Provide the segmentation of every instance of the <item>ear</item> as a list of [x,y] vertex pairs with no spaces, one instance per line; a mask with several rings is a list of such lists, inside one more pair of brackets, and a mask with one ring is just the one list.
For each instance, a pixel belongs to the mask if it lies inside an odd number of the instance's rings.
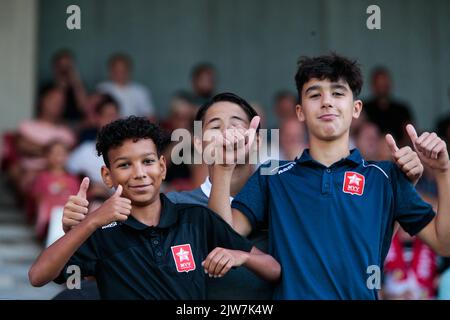
[[305,117],[304,115],[302,106],[299,104],[297,104],[296,107],[296,113],[297,117],[300,122],[304,122],[305,121]]
[[355,119],[359,118],[360,115],[362,110],[363,104],[364,103],[360,100],[356,100],[354,101],[353,114],[353,118]]
[[162,180],[165,180],[167,171],[166,162],[165,158],[162,154],[159,159],[160,168],[161,172]]
[[101,173],[104,184],[109,188],[113,188],[114,185],[112,180],[111,173],[110,169],[104,165],[103,165],[101,169]]

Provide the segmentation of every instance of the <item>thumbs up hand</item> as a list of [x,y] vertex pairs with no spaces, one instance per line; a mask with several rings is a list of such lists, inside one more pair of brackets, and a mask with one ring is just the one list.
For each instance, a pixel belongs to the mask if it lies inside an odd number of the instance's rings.
[[209,161],[212,163],[221,165],[232,170],[236,164],[245,164],[248,156],[252,149],[256,140],[258,127],[260,122],[260,116],[255,116],[251,121],[248,129],[241,126],[227,129],[221,134],[213,137],[214,150],[213,155],[214,161]]
[[80,188],[77,194],[73,196],[70,196],[67,202],[64,207],[62,223],[64,232],[67,233],[70,229],[79,224],[85,217],[88,212],[88,207],[89,203],[86,196],[89,185],[89,178],[85,177],[80,185]]
[[115,193],[107,200],[96,210],[89,215],[88,219],[92,219],[92,221],[97,228],[107,225],[115,221],[126,221],[131,212],[132,207],[131,204],[131,200],[127,198],[121,197],[123,189],[122,185],[119,184],[117,188]]
[[424,169],[422,164],[417,153],[408,146],[399,149],[392,135],[387,134],[385,138],[388,146],[391,152],[394,161],[402,171],[406,174],[409,179],[415,186],[423,174]]
[[432,132],[433,133],[426,132],[422,133],[420,137],[418,137],[415,127],[408,123],[406,130],[418,154],[420,159],[422,162],[436,173],[442,173],[447,171],[450,167],[449,156],[446,144],[443,140],[438,137],[436,133]]

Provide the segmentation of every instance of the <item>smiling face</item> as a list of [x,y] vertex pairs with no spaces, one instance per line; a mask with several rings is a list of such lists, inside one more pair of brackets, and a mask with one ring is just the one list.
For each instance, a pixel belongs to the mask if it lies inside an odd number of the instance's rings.
[[353,118],[358,118],[362,108],[362,102],[359,100],[353,100],[353,94],[347,82],[341,79],[336,82],[332,82],[327,79],[320,80],[320,79],[313,78],[306,82],[303,86],[301,94],[301,105],[297,105],[296,110],[298,119],[306,123],[311,139],[330,141],[336,140],[346,135],[348,137],[350,126]]
[[157,149],[154,143],[151,139],[140,139],[135,142],[131,139],[126,139],[120,147],[113,148],[108,151],[108,157],[110,164],[109,168],[102,166],[102,174],[104,182],[109,188],[116,187],[120,184],[123,188],[122,196],[131,200],[133,206],[146,206],[158,199],[160,191],[160,186],[166,175],[166,166],[164,156],[158,157],[157,153]]

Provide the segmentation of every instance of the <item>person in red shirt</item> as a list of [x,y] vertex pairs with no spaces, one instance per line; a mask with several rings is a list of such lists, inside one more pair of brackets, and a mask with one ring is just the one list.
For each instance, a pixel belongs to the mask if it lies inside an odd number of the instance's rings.
[[62,141],[53,141],[47,145],[45,152],[47,160],[47,169],[38,174],[31,187],[30,192],[36,204],[37,212],[35,230],[39,238],[43,239],[45,237],[49,221],[50,221],[52,209],[56,207],[63,207],[69,196],[77,192],[80,181],[77,177],[68,173],[65,169],[68,156],[68,148]]

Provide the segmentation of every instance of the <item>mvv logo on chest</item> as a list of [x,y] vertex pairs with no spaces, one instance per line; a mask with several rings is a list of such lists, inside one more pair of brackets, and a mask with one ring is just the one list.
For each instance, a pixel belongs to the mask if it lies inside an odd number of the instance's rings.
[[344,193],[348,193],[353,195],[357,195],[361,196],[364,192],[365,178],[364,176],[360,174],[355,172],[347,171],[344,176],[343,187],[343,191]]
[[190,244],[185,244],[181,245],[173,246],[171,248],[172,253],[176,266],[178,272],[188,272],[194,270],[195,270],[196,267],[191,248]]

